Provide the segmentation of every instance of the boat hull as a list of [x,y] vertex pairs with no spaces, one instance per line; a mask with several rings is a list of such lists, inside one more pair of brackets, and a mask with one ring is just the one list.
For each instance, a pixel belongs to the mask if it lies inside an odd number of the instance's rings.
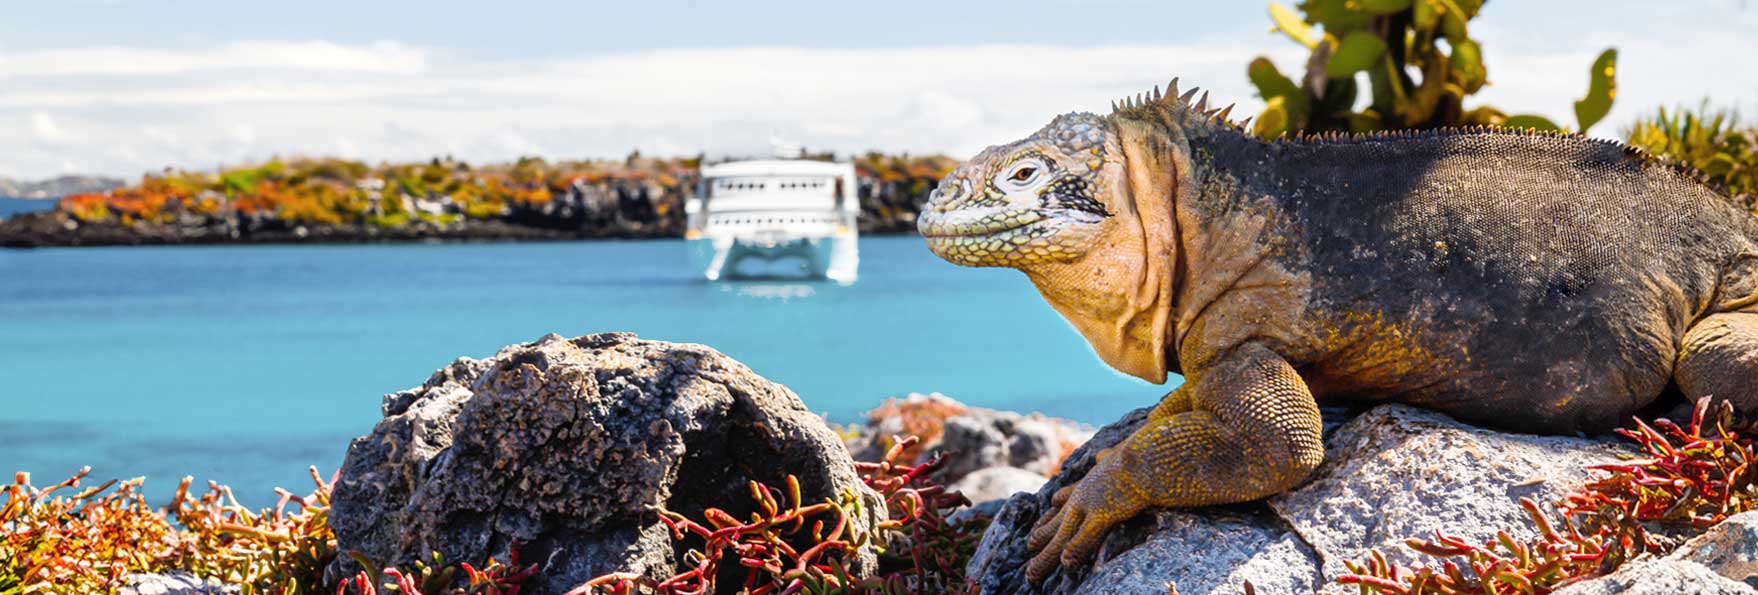
[[855,282],[858,265],[858,239],[853,233],[840,235],[775,238],[730,236],[704,237],[688,240],[695,267],[709,280],[765,279],[786,278],[827,279],[841,283]]

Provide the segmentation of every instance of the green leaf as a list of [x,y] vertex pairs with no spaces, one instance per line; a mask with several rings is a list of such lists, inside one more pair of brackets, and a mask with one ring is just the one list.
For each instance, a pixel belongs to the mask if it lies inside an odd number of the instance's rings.
[[1441,8],[1436,0],[1416,0],[1413,6],[1413,24],[1415,29],[1422,32],[1431,31],[1435,27],[1439,20]]
[[1486,69],[1482,61],[1481,46],[1475,41],[1468,40],[1452,44],[1451,65],[1458,72],[1461,85],[1467,92],[1475,92],[1486,82],[1487,74]]
[[1376,61],[1387,49],[1386,43],[1375,34],[1364,32],[1354,32],[1343,38],[1327,65],[1327,75],[1331,78],[1344,78],[1372,67]]
[[1730,155],[1724,153],[1716,155],[1700,166],[1700,169],[1706,174],[1713,177],[1717,177],[1724,176],[1734,169],[1738,164]]
[[1295,41],[1310,49],[1316,46],[1317,40],[1313,34],[1311,26],[1304,21],[1295,11],[1279,3],[1273,2],[1269,4],[1269,13],[1275,25],[1275,29],[1282,32]]
[[1360,6],[1368,12],[1375,14],[1388,14],[1403,11],[1411,6],[1413,0],[1358,0]]
[[1361,112],[1348,114],[1347,119],[1351,132],[1368,132],[1384,129],[1381,120],[1381,116],[1374,110],[1370,108]]
[[1248,66],[1248,77],[1257,88],[1261,97],[1268,99],[1280,96],[1298,95],[1301,89],[1291,80],[1282,74],[1267,58],[1257,57]]
[[1260,57],[1252,61],[1248,68],[1248,75],[1266,102],[1274,100],[1281,108],[1285,125],[1296,127],[1306,120],[1309,109],[1309,102],[1307,97],[1293,81],[1280,73],[1268,59]]
[[1617,52],[1615,48],[1610,48],[1601,53],[1591,67],[1589,88],[1585,97],[1573,104],[1580,130],[1584,132],[1604,117],[1610,110],[1616,95],[1616,81],[1615,76]]
[[1543,116],[1528,114],[1509,116],[1502,125],[1509,128],[1526,128],[1545,131],[1558,131],[1562,129],[1553,122]]
[[1278,138],[1287,132],[1288,122],[1288,115],[1284,103],[1284,97],[1279,96],[1268,99],[1266,107],[1253,122],[1253,133],[1259,137],[1267,140]]
[[1352,6],[1353,0],[1307,0],[1302,5],[1311,21],[1324,25],[1327,31],[1337,35],[1369,24],[1375,16]]
[[1452,43],[1458,43],[1469,40],[1467,24],[1470,15],[1453,0],[1437,0],[1441,7],[1440,22],[1442,36]]

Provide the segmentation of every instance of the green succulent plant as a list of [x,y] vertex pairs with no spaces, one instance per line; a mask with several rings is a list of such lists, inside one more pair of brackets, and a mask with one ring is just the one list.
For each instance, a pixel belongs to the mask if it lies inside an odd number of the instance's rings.
[[[1247,74],[1267,104],[1254,123],[1254,133],[1269,139],[1293,133],[1431,128],[1482,125],[1558,130],[1563,128],[1541,116],[1528,114],[1511,115],[1488,105],[1465,110],[1464,99],[1490,84],[1480,43],[1469,36],[1469,21],[1478,15],[1485,0],[1302,0],[1297,10],[1275,2],[1268,6],[1276,30],[1312,51],[1298,82],[1281,72],[1268,58],[1259,56],[1249,64]],[[1615,97],[1615,49],[1606,49],[1591,65],[1588,93],[1574,104],[1579,130],[1585,131],[1607,114]],[[1371,99],[1366,107],[1357,111],[1358,97],[1364,93]],[[1358,82],[1365,74],[1366,88]]]
[[1712,108],[1706,99],[1695,109],[1680,108],[1670,111],[1662,107],[1653,115],[1639,120],[1625,131],[1626,142],[1654,154],[1669,157],[1692,166],[1739,198],[1744,206],[1758,214],[1758,126],[1741,123],[1738,113],[1732,110]]

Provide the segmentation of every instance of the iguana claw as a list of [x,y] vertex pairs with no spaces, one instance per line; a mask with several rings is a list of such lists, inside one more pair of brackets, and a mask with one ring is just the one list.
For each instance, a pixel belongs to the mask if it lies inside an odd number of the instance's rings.
[[1033,557],[1026,568],[1026,576],[1032,583],[1040,583],[1059,566],[1075,566],[1087,560],[1098,548],[1108,530],[1117,523],[1132,517],[1150,505],[1140,492],[1122,480],[1126,477],[1117,463],[1121,457],[1101,456],[1098,463],[1088,475],[1075,484],[1062,488],[1052,496],[1051,507],[1034,528],[1028,542],[1028,551]]

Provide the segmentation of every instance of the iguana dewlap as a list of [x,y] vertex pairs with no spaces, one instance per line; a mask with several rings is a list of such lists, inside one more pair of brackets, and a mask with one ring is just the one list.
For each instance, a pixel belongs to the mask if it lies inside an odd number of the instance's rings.
[[1607,430],[1674,385],[1689,398],[1712,395],[1758,411],[1758,221],[1692,175],[1614,142],[1569,135],[1481,129],[1261,141],[1186,95],[1156,93],[1120,105],[1109,115],[1065,114],[1025,140],[985,149],[940,184],[918,223],[932,251],[955,264],[1020,268],[1112,367],[1156,383],[1179,371],[1186,382],[1160,402],[1146,426],[1104,455],[1089,476],[1058,494],[1030,540],[1032,580],[1091,555],[1109,527],[1151,506],[1194,506],[1259,499],[1299,484],[1323,459],[1317,398],[1416,404],[1488,426],[1527,432],[1564,433]]

